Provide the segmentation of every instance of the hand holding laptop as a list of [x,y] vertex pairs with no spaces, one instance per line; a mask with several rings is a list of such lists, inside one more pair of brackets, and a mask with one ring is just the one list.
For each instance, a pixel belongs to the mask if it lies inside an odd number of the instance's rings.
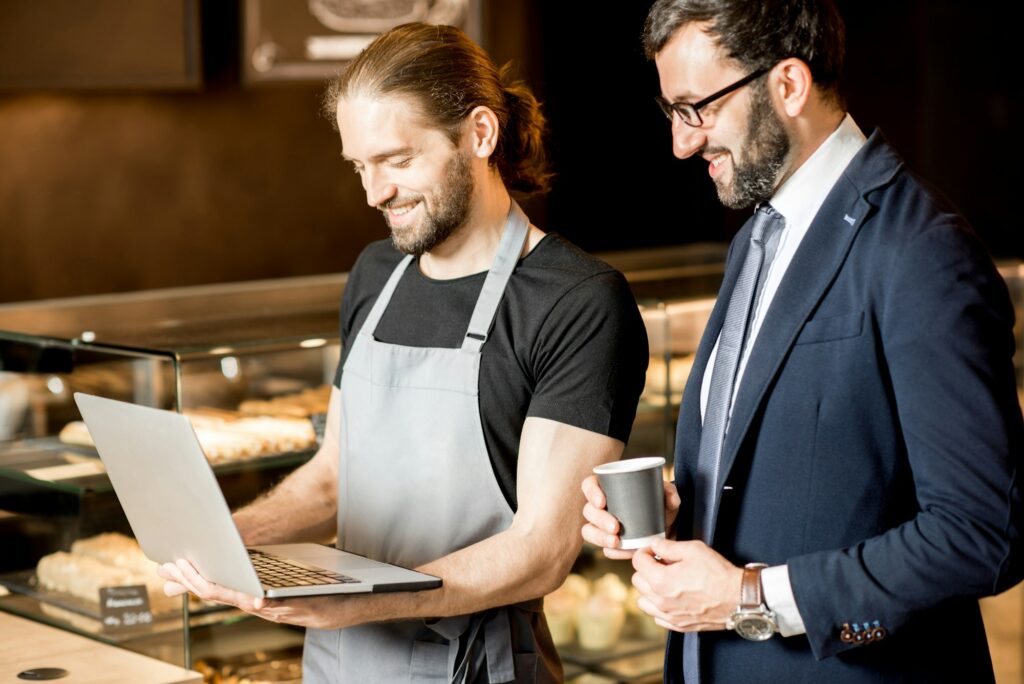
[[365,621],[357,617],[360,602],[349,600],[339,600],[340,597],[315,596],[284,599],[271,599],[264,597],[256,597],[219,585],[204,578],[189,561],[181,559],[174,563],[163,563],[158,570],[159,575],[166,580],[164,591],[169,596],[175,596],[190,592],[203,600],[229,605],[269,621],[309,628],[326,629],[345,627]]

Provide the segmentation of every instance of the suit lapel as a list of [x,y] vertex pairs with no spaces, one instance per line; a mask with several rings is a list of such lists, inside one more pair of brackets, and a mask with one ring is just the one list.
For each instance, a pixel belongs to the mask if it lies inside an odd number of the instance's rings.
[[[722,456],[720,481],[724,482],[734,461],[738,450],[769,384],[777,373],[803,325],[808,319],[839,271],[859,226],[871,206],[858,196],[851,202],[845,197],[846,202],[842,209],[825,206],[813,223],[793,258],[769,308],[750,354],[733,408]],[[853,227],[844,220],[844,216],[855,217],[856,223]]]
[[866,197],[869,191],[891,180],[902,163],[877,130],[829,194],[800,245],[784,276],[768,310],[751,353],[735,400],[723,450],[719,482],[726,482],[737,456],[770,385],[782,366],[800,331],[837,276],[860,228],[874,209]]

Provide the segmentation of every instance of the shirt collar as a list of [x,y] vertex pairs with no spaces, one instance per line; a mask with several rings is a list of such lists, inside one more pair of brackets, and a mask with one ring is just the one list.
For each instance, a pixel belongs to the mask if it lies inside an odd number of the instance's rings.
[[837,128],[789,178],[780,187],[770,201],[771,205],[785,218],[787,225],[808,226],[815,216],[829,193],[850,162],[867,140],[850,115],[846,114]]

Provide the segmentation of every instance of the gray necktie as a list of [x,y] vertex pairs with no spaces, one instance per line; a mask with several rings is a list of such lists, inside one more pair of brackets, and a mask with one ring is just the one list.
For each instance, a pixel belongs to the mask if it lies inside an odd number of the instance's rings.
[[[749,249],[731,295],[718,342],[718,347],[704,416],[694,489],[694,539],[700,539],[710,544],[712,538],[719,483],[721,455],[730,416],[738,367],[748,335],[753,306],[763,286],[764,278],[774,254],[774,248],[766,249],[775,233],[784,226],[784,218],[766,203],[760,206],[755,213]],[[684,678],[687,684],[699,684],[699,640],[696,633],[687,633],[684,639]]]

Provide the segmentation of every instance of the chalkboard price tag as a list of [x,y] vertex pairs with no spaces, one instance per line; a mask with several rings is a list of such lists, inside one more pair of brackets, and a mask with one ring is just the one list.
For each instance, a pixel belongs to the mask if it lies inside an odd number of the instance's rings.
[[101,619],[105,629],[112,630],[146,626],[154,622],[146,587],[142,585],[134,586],[106,587],[99,589]]

